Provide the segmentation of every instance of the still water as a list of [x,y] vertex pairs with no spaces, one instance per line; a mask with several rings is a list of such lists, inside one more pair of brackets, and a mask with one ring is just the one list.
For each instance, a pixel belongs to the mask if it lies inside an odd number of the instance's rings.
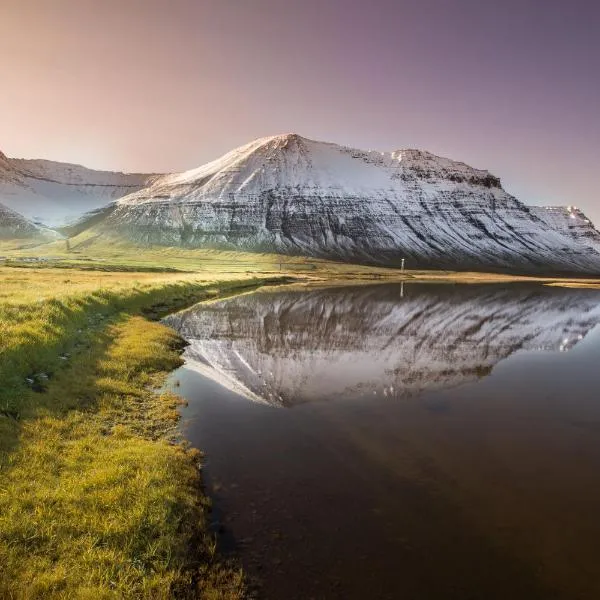
[[382,284],[349,287],[271,289],[195,307],[165,320],[191,343],[185,353],[186,365],[172,375],[171,385],[190,402],[184,413],[186,437],[206,454],[204,475],[208,493],[214,499],[222,549],[235,555],[258,586],[260,598],[287,599],[593,599],[600,598],[600,331],[600,291],[526,285],[418,285]]

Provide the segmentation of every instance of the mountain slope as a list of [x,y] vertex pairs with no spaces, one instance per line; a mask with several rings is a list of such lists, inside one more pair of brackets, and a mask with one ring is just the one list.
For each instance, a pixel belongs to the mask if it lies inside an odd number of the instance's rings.
[[550,227],[567,235],[572,239],[589,246],[596,251],[600,253],[600,233],[594,226],[590,219],[580,210],[574,206],[547,206],[543,207],[531,206],[530,211],[544,222]]
[[488,172],[416,149],[387,152],[366,151],[310,140],[292,134],[259,139],[197,169],[179,174],[158,177],[150,186],[122,198],[98,228],[139,243],[224,248],[287,253],[397,266],[403,257],[408,267],[513,270],[528,272],[600,272],[600,254],[540,218],[536,213],[503,190],[499,179]]
[[0,240],[27,240],[43,242],[59,239],[60,235],[54,231],[38,225],[30,221],[18,213],[1,204],[0,205]]
[[79,218],[86,213],[104,206],[123,196],[131,193],[152,182],[157,176],[150,174],[128,174],[93,170],[77,165],[44,160],[10,159],[0,152],[0,202],[31,220],[50,227],[61,226]]

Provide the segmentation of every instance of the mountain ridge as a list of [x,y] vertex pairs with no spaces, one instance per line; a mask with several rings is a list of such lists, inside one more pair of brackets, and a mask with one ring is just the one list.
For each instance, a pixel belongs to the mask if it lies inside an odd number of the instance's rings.
[[117,199],[150,184],[158,174],[127,173],[96,170],[79,165],[42,159],[9,158],[0,151],[0,202],[9,208],[19,213],[27,219],[43,226],[55,228],[79,219],[87,212],[99,209]]

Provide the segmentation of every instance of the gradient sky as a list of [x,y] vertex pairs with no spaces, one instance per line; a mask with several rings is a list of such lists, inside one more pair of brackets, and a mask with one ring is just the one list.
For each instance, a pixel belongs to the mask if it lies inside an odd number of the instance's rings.
[[504,187],[525,202],[540,204],[576,204],[600,224],[599,166],[600,146],[600,2],[593,0],[0,0],[0,149],[10,156],[47,158],[84,164],[91,167],[132,171],[179,171],[196,167],[253,138],[288,132],[368,149],[422,148],[489,170],[501,177]]

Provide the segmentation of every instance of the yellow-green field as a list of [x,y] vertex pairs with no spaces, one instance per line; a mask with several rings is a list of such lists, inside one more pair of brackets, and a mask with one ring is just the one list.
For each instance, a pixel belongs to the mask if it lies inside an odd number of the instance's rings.
[[63,240],[33,247],[29,243],[17,248],[12,242],[0,242],[0,254],[13,260],[38,258],[42,258],[54,263],[60,262],[66,265],[83,266],[93,265],[100,268],[166,268],[210,274],[271,272],[294,271],[305,273],[317,272],[326,274],[339,273],[343,274],[350,273],[398,273],[393,269],[360,266],[303,257],[233,251],[202,249],[188,249],[177,247],[138,247],[120,239],[96,235],[89,232],[85,232],[69,241],[69,247]]
[[47,243],[0,241],[0,263],[25,266],[72,268],[78,269],[132,272],[148,271],[164,275],[165,271],[186,272],[207,280],[214,279],[249,277],[260,275],[290,275],[308,281],[340,281],[407,280],[427,282],[476,283],[529,281],[573,286],[598,285],[600,281],[596,278],[573,278],[439,270],[407,270],[401,274],[398,269],[345,263],[309,257],[249,252],[157,246],[137,246],[120,238],[114,238],[88,230],[68,240],[63,240]]

